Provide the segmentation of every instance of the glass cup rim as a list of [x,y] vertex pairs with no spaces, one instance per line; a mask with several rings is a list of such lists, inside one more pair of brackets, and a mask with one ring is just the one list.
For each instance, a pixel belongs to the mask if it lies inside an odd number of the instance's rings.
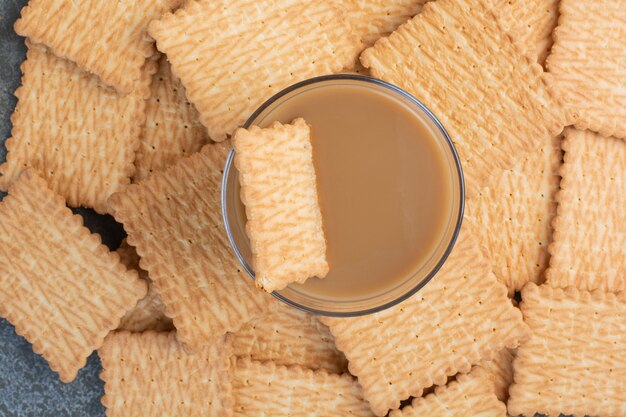
[[[272,296],[289,305],[302,311],[317,315],[332,317],[356,317],[376,313],[394,306],[411,297],[427,284],[439,271],[449,256],[454,247],[461,229],[465,207],[465,187],[464,176],[459,156],[451,138],[442,124],[429,108],[411,94],[399,87],[377,78],[356,74],[333,74],[310,78],[294,84],[278,92],[268,99],[250,116],[242,127],[247,129],[263,111],[279,99],[295,90],[314,84],[328,81],[341,80],[350,80],[373,84],[384,87],[401,96],[419,108],[434,124],[442,135],[453,158],[459,183],[459,208],[455,225],[449,242],[435,266],[413,287],[401,295],[392,300],[378,306],[356,311],[326,311],[310,307],[291,300],[275,291],[271,292]],[[253,281],[256,275],[244,258],[232,234],[228,212],[227,196],[229,174],[234,165],[235,150],[231,147],[223,171],[221,185],[221,202],[222,218],[229,243],[238,261]]]

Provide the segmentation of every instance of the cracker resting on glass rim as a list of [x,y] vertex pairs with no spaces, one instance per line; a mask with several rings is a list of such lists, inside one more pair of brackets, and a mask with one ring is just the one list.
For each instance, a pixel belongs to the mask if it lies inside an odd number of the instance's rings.
[[101,346],[106,335],[115,328],[126,311],[131,309],[146,292],[146,285],[134,271],[128,271],[120,261],[118,255],[110,252],[102,243],[99,235],[90,233],[83,225],[81,216],[72,214],[62,198],[47,188],[46,183],[31,170],[27,170],[11,185],[8,195],[0,203],[0,305],[0,315],[15,326],[15,330],[33,345],[33,351],[44,357],[63,382],[71,382],[94,350]]
[[235,155],[234,163],[238,170],[241,187],[241,201],[245,204],[247,217],[246,232],[250,241],[256,285],[270,292],[285,288],[290,282],[301,283],[314,276],[325,278],[329,268],[326,256],[326,245],[317,191],[310,127],[302,118],[297,118],[290,124],[286,125],[276,122],[264,129],[254,125],[247,129],[238,129],[233,136]]

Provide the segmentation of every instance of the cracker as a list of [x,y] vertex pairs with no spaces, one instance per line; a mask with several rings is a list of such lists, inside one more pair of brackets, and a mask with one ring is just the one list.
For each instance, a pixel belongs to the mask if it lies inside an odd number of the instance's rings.
[[129,181],[134,169],[133,162],[141,128],[144,121],[144,100],[148,93],[149,76],[155,70],[153,62],[149,60],[144,70],[144,86],[129,95],[122,95],[103,85],[98,78],[83,71],[70,62],[57,57],[45,47],[28,42],[27,58],[22,65],[22,86],[15,92],[18,102],[11,119],[13,125],[11,138],[6,141],[7,161],[0,166],[0,189],[5,191],[26,167],[31,167],[44,177],[55,192],[62,195],[71,207],[84,206],[93,208],[100,213],[106,213],[106,200],[112,193],[121,190]]
[[147,272],[139,267],[139,258],[134,248],[124,240],[116,252],[120,257],[121,262],[129,269],[137,271],[139,277],[145,280],[148,286],[148,291],[145,297],[138,302],[136,306],[122,317],[118,330],[126,330],[134,332],[142,332],[147,330],[164,331],[169,331],[174,329],[171,319],[166,316],[164,311],[165,309],[160,297],[152,285]]
[[354,378],[347,374],[340,375],[330,374],[322,370],[314,371],[297,366],[288,367],[278,366],[272,362],[262,363],[240,358],[236,363],[232,384],[235,401],[234,417],[278,417],[301,416],[314,417],[331,416],[354,416],[369,417],[373,415],[367,403],[363,399],[360,387]]
[[490,359],[504,347],[513,348],[529,334],[519,311],[509,300],[505,286],[498,282],[483,257],[468,226],[464,226],[453,251],[442,268],[430,282],[411,298],[386,310],[366,316],[350,318],[322,318],[323,322],[329,325],[338,349],[344,352],[349,362],[349,371],[358,378],[366,398],[377,415],[382,416],[390,409],[397,409],[402,401],[412,396],[420,397],[424,388],[434,385],[445,385],[448,377],[460,372],[466,373],[483,359]]
[[179,4],[182,0],[125,0],[113,1],[91,0],[32,0],[22,9],[20,18],[15,22],[15,31],[35,43],[45,44],[59,57],[66,58],[74,62],[83,69],[98,76],[105,84],[115,87],[120,93],[130,93],[141,83],[142,68],[146,60],[154,54],[153,40],[147,35],[147,26],[150,21],[159,17]]
[[240,270],[229,248],[220,210],[220,185],[223,168],[228,151],[227,144],[211,144],[205,146],[200,152],[181,160],[164,172],[154,173],[139,184],[132,184],[122,193],[116,193],[109,200],[115,218],[122,223],[128,234],[128,243],[136,248],[141,259],[140,264],[149,274],[166,307],[166,315],[171,317],[178,332],[177,338],[192,350],[196,350],[228,331],[235,331],[244,323],[265,312],[268,296],[255,288],[251,279]]
[[434,392],[422,398],[415,398],[411,405],[400,410],[392,411],[389,416],[394,417],[441,416],[452,417],[466,417],[469,412],[472,416],[491,417],[507,417],[506,406],[499,401],[490,387],[490,375],[483,369],[475,366],[469,374],[459,375],[456,380],[445,386],[437,387]]
[[200,417],[201,416],[228,417],[233,415],[233,405],[232,386],[230,381],[231,365],[229,345],[222,340],[216,341],[194,355],[188,354],[176,340],[175,333],[158,333],[150,331],[143,333],[115,332],[108,336],[105,343],[98,351],[103,367],[101,377],[104,381],[105,394],[102,399],[102,403],[106,408],[107,417],[136,416]]
[[490,360],[485,360],[480,363],[480,366],[488,373],[493,381],[494,390],[496,395],[499,400],[506,403],[509,396],[508,391],[510,386],[513,381],[513,360],[515,356],[514,350],[505,348],[500,351]]
[[566,115],[549,91],[543,79],[541,67],[520,54],[499,26],[491,10],[480,0],[446,0],[427,3],[420,14],[402,26],[387,38],[382,39],[361,54],[361,61],[375,76],[403,88],[427,105],[441,121],[454,141],[463,166],[468,197],[475,196],[493,177],[514,166],[519,159],[540,146],[536,138],[556,136],[567,123]]
[[475,226],[483,255],[489,260],[497,278],[506,285],[511,296],[528,282],[542,282],[549,261],[548,250],[552,232],[551,222],[556,212],[556,193],[559,187],[558,169],[561,161],[560,137],[543,137],[541,148],[525,155],[513,168],[506,170],[476,197],[467,202],[465,220]]
[[171,74],[170,66],[164,55],[159,61],[158,69],[152,80],[150,99],[146,101],[146,121],[141,134],[140,144],[135,161],[136,172],[133,178],[137,183],[148,176],[153,172],[161,171],[172,165],[182,157],[190,155],[200,150],[202,146],[210,142],[205,127],[200,124],[198,111],[186,98],[184,88],[177,77]]
[[622,1],[602,0],[582,2],[569,0],[561,0],[559,8],[560,13],[558,25],[553,34],[554,42],[551,53],[547,60],[547,69],[553,74],[555,85],[564,104],[572,110],[576,128],[589,129],[598,132],[602,135],[626,138],[626,38],[626,7]]
[[508,408],[511,415],[523,414],[529,417],[537,413],[553,416],[563,415],[584,416],[614,416],[626,414],[626,403],[623,396],[626,391],[626,294],[622,293],[618,295],[597,291],[587,292],[571,288],[565,290],[529,284],[523,289],[521,308],[526,322],[533,332],[533,337],[520,346],[514,364],[514,383],[511,387]]
[[554,221],[554,240],[549,249],[552,256],[546,276],[549,284],[556,287],[574,286],[584,290],[600,289],[606,291],[626,291],[626,224],[624,220],[624,209],[626,200],[626,141],[614,138],[604,138],[591,132],[568,128],[565,133],[565,138],[563,142],[564,162],[560,170],[562,178],[558,198],[557,216]]
[[241,188],[241,199],[245,206],[247,215],[246,232],[250,240],[256,283],[269,292],[282,289],[292,282],[301,283],[314,276],[322,278],[329,272],[321,212],[317,194],[315,168],[313,162],[311,129],[301,117],[287,126],[275,121],[269,128],[262,129],[255,125],[247,129],[238,129],[233,136],[233,144],[235,151],[235,165],[238,169]]
[[359,37],[352,30],[343,8],[338,2],[303,2],[295,0],[267,0],[260,6],[254,1],[198,0],[186,2],[185,7],[150,24],[149,32],[157,41],[157,48],[167,54],[174,74],[181,78],[190,100],[200,112],[200,120],[208,129],[209,135],[213,140],[222,141],[238,127],[266,100],[287,86],[312,77],[341,71],[345,67],[352,65],[360,49]]
[[16,332],[32,343],[34,351],[46,359],[51,369],[58,373],[62,382],[70,382],[85,364],[88,356],[101,345],[108,332],[117,327],[120,319],[146,292],[146,284],[137,278],[136,272],[127,270],[120,262],[118,256],[109,252],[101,242],[99,235],[90,233],[82,224],[82,218],[69,210],[62,198],[47,188],[46,183],[31,170],[26,170],[14,183],[0,205],[0,315],[14,325]]
[[334,344],[334,340],[328,328],[315,316],[286,305],[280,302],[273,302],[269,313],[247,323],[240,329],[232,334],[231,342],[233,347],[234,355],[238,357],[247,357],[257,361],[272,361],[278,365],[299,365],[313,370],[324,369],[332,373],[343,373],[347,368],[347,362],[344,355],[338,351]]

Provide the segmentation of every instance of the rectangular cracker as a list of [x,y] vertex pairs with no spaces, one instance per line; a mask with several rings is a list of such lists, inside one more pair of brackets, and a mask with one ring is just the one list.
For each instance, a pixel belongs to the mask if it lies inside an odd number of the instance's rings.
[[420,14],[402,26],[387,38],[383,38],[361,55],[361,61],[375,76],[405,89],[429,107],[440,120],[454,142],[463,166],[468,197],[475,196],[495,176],[514,165],[523,156],[539,147],[538,137],[557,136],[567,123],[566,115],[549,91],[543,79],[541,67],[520,54],[497,23],[496,17],[487,4],[479,0],[444,0],[427,3]]
[[238,127],[266,100],[287,86],[312,77],[341,71],[345,67],[352,65],[360,49],[360,38],[352,30],[341,3],[328,1],[304,2],[296,0],[267,0],[261,5],[251,0],[233,2],[226,0],[191,0],[181,9],[150,24],[149,32],[157,41],[158,50],[167,53],[174,74],[181,78],[190,100],[200,112],[200,120],[208,129],[209,135],[213,140],[222,141]]
[[232,382],[235,401],[234,417],[278,417],[301,416],[313,417],[338,416],[373,417],[372,412],[362,396],[361,390],[356,380],[348,374],[339,375],[330,374],[323,370],[314,371],[297,366],[286,367],[277,365],[272,362],[258,362],[247,359],[237,359]]
[[313,161],[311,130],[303,118],[296,118],[289,126],[276,122],[264,129],[254,125],[247,129],[238,129],[233,136],[233,144],[235,151],[235,165],[238,169],[241,188],[241,199],[245,206],[247,218],[246,233],[250,240],[256,284],[269,292],[282,289],[292,282],[302,283],[311,277],[325,278],[329,268],[326,256],[326,245],[317,191],[315,168]]
[[323,322],[329,325],[337,346],[346,355],[350,372],[358,378],[366,398],[377,415],[383,416],[391,409],[397,409],[402,401],[412,396],[420,397],[424,389],[434,385],[445,385],[448,377],[460,372],[466,373],[483,359],[490,359],[504,347],[514,348],[529,335],[519,310],[508,299],[505,286],[497,281],[488,264],[483,258],[471,230],[465,224],[455,246],[443,267],[431,281],[408,300],[381,312],[355,318],[322,318]]
[[150,173],[163,170],[172,165],[182,157],[190,155],[200,150],[202,146],[210,142],[206,129],[199,121],[199,115],[196,109],[186,98],[184,88],[178,78],[173,75],[166,57],[162,56],[158,62],[158,69],[152,78],[150,98],[146,102],[146,120],[141,133],[140,144],[136,154],[135,164],[136,170],[133,179],[136,183],[150,175]]
[[414,399],[411,405],[391,412],[389,417],[412,417],[431,416],[464,417],[470,415],[484,417],[507,417],[505,404],[499,401],[490,386],[492,382],[489,373],[480,367],[474,367],[469,374],[462,374],[445,386],[437,387],[434,392],[422,398]]
[[475,197],[467,201],[466,208],[465,221],[473,224],[484,256],[490,261],[494,273],[498,279],[506,285],[511,296],[528,282],[540,283],[544,278],[544,273],[549,261],[548,250],[552,234],[551,222],[556,213],[556,193],[559,187],[558,170],[561,162],[560,137],[545,137],[537,140],[542,143],[540,148],[525,155],[513,168],[505,170]]
[[562,146],[564,150],[564,162],[560,170],[562,178],[557,198],[558,204],[556,217],[554,221],[554,238],[549,250],[552,256],[546,275],[548,284],[557,287],[575,286],[580,289],[587,290],[599,289],[614,292],[626,290],[626,225],[624,214],[626,203],[626,142],[620,139],[602,137],[589,131],[581,131],[571,128],[567,128]]
[[553,416],[563,415],[608,417],[626,414],[626,403],[623,396],[626,391],[626,294],[622,293],[618,295],[597,291],[591,292],[580,291],[574,288],[556,289],[546,285],[538,286],[529,283],[522,292],[521,308],[526,322],[533,332],[533,337],[520,346],[514,364],[514,383],[511,387],[508,408],[510,414],[531,416],[537,413]]
[[196,350],[228,331],[235,331],[244,323],[265,312],[268,296],[255,288],[251,279],[241,271],[228,245],[220,209],[220,187],[222,172],[228,151],[227,144],[211,144],[205,146],[200,152],[182,160],[163,172],[154,173],[139,184],[132,184],[122,193],[116,193],[108,201],[116,219],[122,223],[128,234],[128,243],[136,248],[141,259],[140,266],[148,272],[155,288],[165,305],[167,315],[172,318],[178,331],[177,338],[191,350]]
[[147,35],[148,23],[180,4],[182,0],[121,0],[113,1],[91,0],[30,0],[27,6],[22,9],[21,16],[15,23],[15,30],[18,34],[29,38],[33,42],[47,45],[57,56],[74,61],[80,68],[98,76],[105,84],[115,87],[120,93],[129,93],[134,90],[142,77],[141,70],[146,60],[154,54],[153,40]]
[[490,360],[485,360],[481,361],[480,365],[489,375],[491,380],[493,380],[493,386],[497,399],[505,403],[509,397],[508,390],[513,381],[513,362],[515,355],[515,350],[505,348],[500,351]]
[[73,214],[66,206],[63,198],[53,193],[42,179],[31,170],[25,170],[9,189],[9,194],[0,203],[0,301],[0,315],[14,325],[16,332],[33,344],[33,351],[46,359],[51,369],[58,373],[62,382],[70,382],[85,364],[88,356],[101,345],[108,332],[117,327],[120,319],[146,292],[146,285],[134,271],[127,271],[117,255],[110,252],[101,242],[99,235],[90,233],[83,225],[81,216]]
[[321,323],[318,317],[286,305],[281,302],[273,301],[268,313],[245,324],[237,331],[231,334],[231,342],[235,356],[244,358],[248,357],[256,361],[272,361],[278,365],[299,365],[314,370],[323,369],[331,373],[341,373],[347,370],[347,362],[343,353],[339,352],[334,344],[334,339],[327,326]]
[[554,32],[554,45],[546,63],[549,71],[553,76],[554,83],[564,104],[572,111],[576,127],[582,130],[589,129],[598,132],[603,136],[613,136],[626,139],[626,55],[626,7],[622,1],[608,0],[585,1],[561,0],[559,7],[560,14],[557,27]]
[[195,354],[188,354],[176,340],[175,333],[158,333],[149,331],[144,333],[115,332],[108,336],[105,343],[98,351],[103,367],[101,378],[105,383],[102,403],[106,408],[107,417],[138,416],[198,417],[229,417],[233,415],[233,398],[232,394],[230,348],[223,338],[214,342]]
[[26,59],[22,65],[22,86],[15,92],[18,102],[12,117],[12,137],[6,140],[7,161],[0,166],[0,189],[5,191],[26,167],[32,167],[45,178],[52,189],[63,196],[71,207],[84,206],[93,208],[100,213],[106,213],[106,200],[113,193],[120,190],[129,182],[134,169],[133,162],[141,128],[144,121],[144,100],[149,93],[148,85],[151,74],[156,68],[150,59],[144,69],[143,85],[131,94],[123,95],[104,85],[98,78],[83,71],[71,62],[57,57],[45,47],[27,42],[28,50]]

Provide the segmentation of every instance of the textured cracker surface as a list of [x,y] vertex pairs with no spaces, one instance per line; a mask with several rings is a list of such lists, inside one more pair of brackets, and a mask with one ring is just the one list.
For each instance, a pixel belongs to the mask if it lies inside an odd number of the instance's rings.
[[353,32],[340,4],[333,2],[302,2],[298,0],[266,0],[261,8],[257,1],[249,0],[234,2],[226,0],[189,0],[185,7],[150,24],[150,33],[157,41],[158,50],[167,53],[174,74],[181,78],[190,100],[198,109],[202,123],[208,128],[209,136],[214,140],[222,141],[245,121],[265,100],[291,84],[315,76],[338,72],[352,65],[360,49],[360,38]]
[[508,391],[510,386],[513,381],[513,360],[515,356],[514,350],[505,348],[500,351],[490,360],[485,360],[480,363],[480,366],[488,373],[493,381],[496,396],[501,401],[506,403],[509,396]]
[[604,136],[614,136],[626,139],[626,3],[622,0],[604,0],[588,1],[562,0],[559,7],[560,15],[557,27],[553,35],[554,41],[552,52],[547,59],[547,68],[554,76],[555,85],[564,104],[572,111],[576,127],[580,129],[589,129],[600,133]]
[[478,0],[444,0],[425,4],[422,12],[387,38],[382,39],[361,54],[361,61],[375,76],[403,88],[427,105],[442,122],[454,142],[463,166],[468,198],[476,195],[494,176],[498,176],[505,169],[513,167],[517,160],[540,146],[536,138],[557,136],[566,124],[566,116],[547,88],[543,80],[540,66],[521,55],[498,25],[495,17],[484,3]]
[[85,70],[98,76],[106,84],[114,87],[122,93],[129,93],[135,89],[141,78],[141,70],[146,59],[154,54],[153,40],[147,35],[148,23],[179,4],[182,0],[119,0],[113,1],[91,0],[30,0],[27,6],[22,9],[21,17],[15,24],[15,31],[36,43],[42,43],[51,48],[57,56],[67,58]]
[[391,412],[389,417],[412,417],[431,416],[464,417],[469,415],[479,417],[507,417],[505,404],[499,401],[491,388],[490,375],[483,369],[475,366],[469,374],[459,375],[456,380],[443,387],[437,387],[434,392],[422,398],[414,399],[411,405],[399,410]]
[[138,279],[135,272],[127,271],[116,255],[110,253],[97,235],[89,233],[83,226],[81,217],[71,213],[61,198],[46,187],[46,182],[31,171],[25,171],[10,189],[9,194],[0,204],[0,285],[0,315],[16,327],[16,332],[32,343],[34,352],[41,354],[64,383],[73,380],[78,370],[84,366],[87,358],[102,342],[107,333],[118,325],[120,319],[146,292],[146,284]]
[[540,148],[525,155],[513,168],[505,170],[474,198],[467,201],[465,219],[475,227],[483,254],[490,262],[494,273],[498,279],[506,285],[511,296],[528,282],[540,283],[544,278],[544,273],[549,261],[548,250],[552,235],[551,222],[556,213],[556,193],[559,187],[560,178],[558,172],[562,154],[560,148],[560,137],[551,137],[542,139]]
[[626,142],[622,139],[604,138],[595,133],[568,128],[563,142],[564,162],[560,169],[562,179],[557,199],[558,203],[557,216],[554,221],[554,231],[553,242],[549,248],[551,255],[550,266],[546,273],[548,284],[557,287],[573,286],[585,290],[600,289],[606,291],[626,291],[626,225],[624,211],[626,204]]
[[231,365],[230,350],[227,344],[221,339],[195,354],[187,354],[176,340],[175,333],[158,333],[149,331],[144,333],[115,332],[109,335],[104,344],[98,351],[103,367],[101,377],[105,382],[105,394],[101,401],[107,410],[107,417],[148,416],[189,417],[232,417],[233,400],[230,379]]
[[10,138],[6,141],[7,161],[0,166],[0,189],[5,190],[19,175],[25,167],[32,167],[45,178],[52,189],[65,197],[69,205],[90,207],[101,213],[106,213],[106,199],[129,182],[134,169],[133,162],[144,117],[144,98],[148,92],[147,79],[154,70],[152,61],[144,69],[144,86],[129,95],[121,95],[111,88],[104,86],[98,78],[83,71],[67,60],[58,58],[46,48],[30,43],[26,60],[22,65],[22,86],[15,92],[18,102],[11,119],[13,125]]
[[166,315],[171,317],[178,332],[176,337],[190,349],[195,350],[228,331],[233,331],[265,310],[269,295],[256,289],[250,278],[241,271],[229,248],[220,210],[220,180],[228,149],[226,144],[211,144],[204,147],[202,151],[180,161],[164,172],[154,173],[140,184],[131,184],[124,193],[116,193],[108,200],[116,219],[122,223],[128,234],[128,243],[135,247],[141,259],[140,266],[148,272],[155,288],[166,306]]
[[254,125],[247,129],[238,129],[233,136],[233,146],[235,150],[235,161],[241,186],[241,201],[245,204],[247,218],[246,229],[250,242],[257,286],[262,287],[269,292],[282,289],[292,282],[301,283],[314,276],[322,278],[328,273],[329,266],[326,257],[326,245],[316,185],[316,177],[313,159],[311,129],[301,117],[286,126],[276,122],[264,130]]
[[146,102],[145,106],[146,120],[141,133],[140,142],[135,161],[136,171],[132,180],[137,182],[149,176],[151,172],[161,171],[172,165],[182,157],[187,156],[200,150],[202,146],[210,141],[205,127],[200,124],[198,111],[186,98],[184,88],[178,78],[173,75],[166,57],[162,56],[158,62],[158,69],[152,78],[150,98]]
[[248,357],[256,361],[272,361],[278,365],[299,365],[311,369],[324,369],[331,373],[341,373],[347,370],[347,362],[343,353],[339,352],[334,344],[334,339],[327,326],[321,323],[318,317],[301,311],[277,301],[273,301],[268,313],[245,324],[236,332],[232,333],[231,338],[234,355],[238,357]]
[[523,414],[532,416],[536,411],[551,416],[565,415],[584,416],[614,416],[626,414],[626,403],[623,396],[626,391],[626,297],[624,293],[617,295],[595,291],[590,293],[572,288],[564,290],[530,284],[523,290],[521,307],[525,320],[535,335],[520,346],[514,364],[514,383],[511,387],[508,408],[511,415]]
[[350,372],[357,377],[376,415],[383,416],[390,409],[398,408],[401,401],[413,396],[420,397],[423,389],[435,385],[445,385],[448,377],[460,372],[466,373],[483,359],[490,359],[504,347],[515,348],[528,334],[520,313],[508,299],[505,286],[497,281],[488,264],[483,258],[470,230],[465,226],[450,256],[438,274],[415,295],[400,304],[378,313],[356,318],[324,318],[335,338],[337,346],[347,356]]
[[363,399],[360,387],[354,378],[348,374],[339,375],[330,374],[323,370],[314,371],[297,366],[288,367],[278,366],[272,362],[258,362],[247,359],[237,359],[232,383],[235,402],[234,417],[291,417],[300,416],[315,417],[338,416],[373,417],[373,414],[368,405]]

